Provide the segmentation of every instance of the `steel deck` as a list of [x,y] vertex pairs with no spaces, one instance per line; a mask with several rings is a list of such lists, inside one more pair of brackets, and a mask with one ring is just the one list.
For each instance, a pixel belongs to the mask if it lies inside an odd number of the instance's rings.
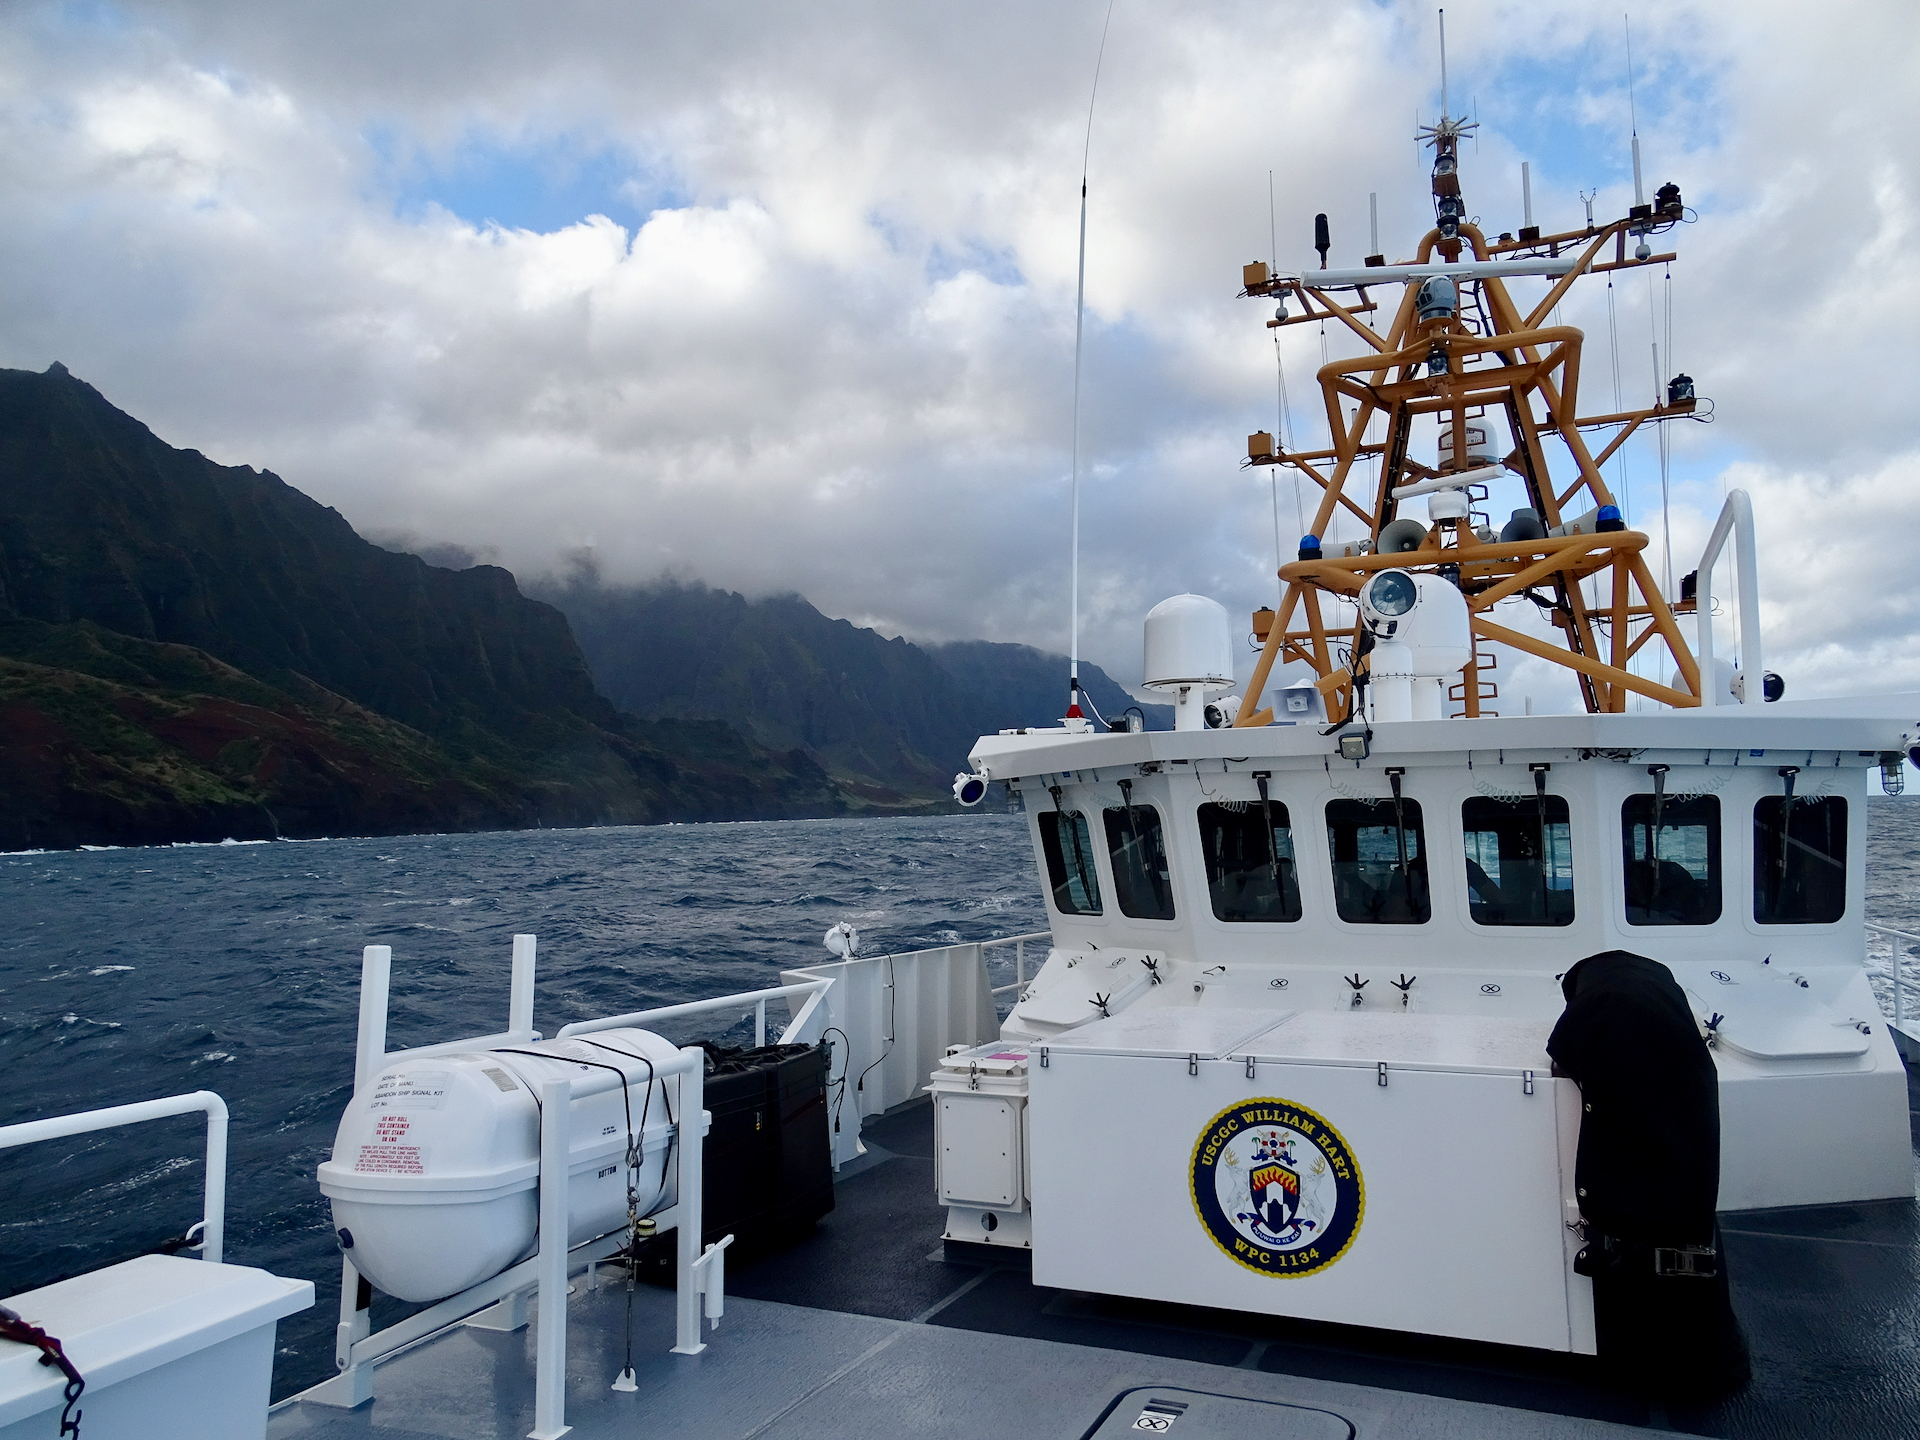
[[[1752,1345],[1755,1379],[1746,1393],[1713,1407],[1668,1408],[1605,1385],[1590,1359],[1051,1290],[1033,1285],[1018,1253],[937,1244],[944,1214],[933,1200],[931,1107],[918,1101],[866,1125],[867,1156],[841,1173],[836,1208],[807,1239],[755,1263],[728,1268],[728,1315],[700,1357],[671,1356],[671,1293],[642,1287],[634,1294],[636,1394],[607,1389],[620,1364],[626,1297],[624,1282],[577,1288],[570,1307],[568,1419],[578,1440],[650,1434],[735,1440],[983,1435],[1074,1437],[1132,1429],[1147,1399],[1166,1390],[1171,1436],[1252,1435],[1398,1437],[1602,1437],[1652,1429],[1739,1439],[1905,1436],[1920,1426],[1920,1211],[1912,1201],[1723,1214],[1735,1303]],[[376,1371],[374,1404],[349,1413],[290,1400],[271,1416],[270,1440],[518,1439],[531,1429],[535,1321],[514,1335],[459,1327],[388,1360]],[[1139,1242],[1119,1215],[1089,1219],[1113,1225],[1116,1248]],[[1920,1083],[1908,1080],[1920,1150]],[[1782,1163],[1792,1163],[1792,1136],[1782,1136]]]

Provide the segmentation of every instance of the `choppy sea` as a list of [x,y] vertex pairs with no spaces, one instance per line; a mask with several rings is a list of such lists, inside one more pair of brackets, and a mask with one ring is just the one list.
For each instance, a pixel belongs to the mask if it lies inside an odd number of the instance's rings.
[[[863,951],[907,950],[1042,930],[1046,923],[1021,817],[980,814],[941,818],[646,827],[0,855],[0,1124],[204,1088],[218,1091],[231,1106],[227,1258],[318,1282],[317,1306],[280,1323],[276,1397],[331,1375],[339,1270],[326,1206],[313,1181],[351,1090],[361,946],[393,947],[389,1049],[504,1029],[513,933],[539,937],[535,1025],[547,1034],[574,1020],[777,984],[779,970],[829,959],[821,934],[839,919],[860,927]],[[197,1115],[0,1153],[0,1297],[141,1252],[181,1232],[199,1216],[204,1123]],[[671,1038],[752,1043],[750,1018],[727,1029],[688,1027]]]
[[[778,971],[826,958],[820,935],[838,919],[858,924],[870,954],[1044,930],[1046,921],[1021,817],[983,814],[941,818],[651,827],[0,855],[0,1124],[203,1088],[219,1091],[231,1107],[227,1258],[317,1282],[317,1306],[281,1323],[274,1389],[279,1397],[330,1376],[339,1269],[327,1208],[313,1180],[350,1093],[361,946],[394,947],[389,1049],[504,1028],[511,935],[530,931],[540,939],[535,1025],[547,1033],[577,1019],[776,984]],[[199,1213],[203,1122],[196,1116],[0,1153],[0,1297],[142,1252],[181,1232]],[[1920,933],[1920,798],[1870,802],[1868,919]],[[749,1020],[723,1030],[687,1029],[671,1037],[752,1043]],[[1872,941],[1868,954],[1884,996],[1887,945]],[[379,1301],[376,1325],[397,1313]]]

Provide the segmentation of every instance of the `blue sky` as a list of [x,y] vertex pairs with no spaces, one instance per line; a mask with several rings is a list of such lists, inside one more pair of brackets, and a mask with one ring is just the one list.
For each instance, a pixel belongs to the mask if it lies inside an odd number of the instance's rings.
[[474,225],[552,233],[599,213],[633,230],[657,210],[685,205],[689,198],[670,178],[649,169],[621,145],[576,134],[558,134],[508,140],[473,131],[436,153],[404,138],[396,127],[369,130],[365,140],[374,157],[372,182],[387,195],[397,217],[412,219],[435,204]]

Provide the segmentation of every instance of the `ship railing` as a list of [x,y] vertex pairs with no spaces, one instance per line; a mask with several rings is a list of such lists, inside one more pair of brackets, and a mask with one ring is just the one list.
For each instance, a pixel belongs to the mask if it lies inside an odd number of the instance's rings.
[[202,1111],[207,1116],[203,1219],[186,1233],[190,1241],[195,1230],[202,1232],[199,1247],[202,1259],[217,1264],[222,1261],[223,1249],[229,1112],[223,1098],[212,1091],[202,1091],[74,1113],[0,1127],[0,1150]]
[[1744,489],[1732,489],[1728,495],[1695,572],[1697,576],[1697,659],[1700,671],[1701,705],[1714,706],[1723,703],[1715,674],[1715,641],[1712,616],[1714,569],[1730,537],[1733,541],[1737,598],[1739,661],[1744,676],[1742,704],[1757,706],[1764,702],[1764,692],[1754,524],[1750,499]]
[[963,942],[928,949],[860,956],[782,972],[781,979],[789,988],[830,979],[805,1032],[790,1025],[787,1034],[803,1042],[825,1037],[836,1041],[834,1064],[828,1087],[834,1167],[838,1168],[865,1152],[858,1137],[864,1120],[919,1098],[931,1074],[950,1050],[997,1040],[1002,1016],[988,966],[1010,964],[1016,975],[1011,984],[999,987],[1003,995],[1026,983],[1027,946],[1048,937],[1039,932],[984,941]]
[[617,1028],[652,1027],[663,1022],[717,1012],[755,1013],[755,1048],[767,1045],[767,1009],[769,1002],[783,1000],[789,1003],[791,1018],[780,1033],[777,1044],[814,1044],[825,1027],[824,995],[834,982],[831,978],[819,978],[704,1000],[680,1003],[570,1024],[557,1031],[556,1040]]
[[1867,921],[1864,928],[1868,931],[1887,938],[1890,946],[1889,969],[1890,982],[1893,995],[1893,1027],[1906,1034],[1905,1001],[1904,997],[1906,956],[1903,952],[1903,944],[1920,944],[1920,935]]
[[990,987],[990,993],[995,996],[1011,993],[1018,999],[1024,997],[1024,990],[1028,980],[1026,953],[1029,943],[1051,945],[1051,934],[1048,930],[981,942],[981,950],[988,963],[1005,963],[1004,956],[987,956],[987,952],[1014,947],[1015,978],[1013,982]]

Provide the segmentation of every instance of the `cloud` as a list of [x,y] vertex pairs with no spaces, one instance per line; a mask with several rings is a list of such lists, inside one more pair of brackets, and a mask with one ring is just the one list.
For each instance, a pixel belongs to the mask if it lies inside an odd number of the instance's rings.
[[[929,639],[977,636],[1065,648],[1077,178],[1102,6],[785,5],[157,3],[18,7],[0,19],[1,362],[38,369],[57,357],[174,443],[273,469],[371,533],[410,535],[538,574],[588,546],[609,579],[686,574],[756,594],[795,588],[830,612]],[[1679,179],[1701,220],[1679,232],[1673,287],[1639,276],[1569,303],[1563,318],[1588,330],[1588,395],[1611,397],[1616,352],[1626,404],[1653,391],[1652,344],[1715,400],[1714,425],[1674,427],[1668,485],[1677,570],[1689,569],[1727,482],[1750,489],[1761,517],[1769,658],[1800,694],[1920,683],[1912,607],[1875,604],[1916,517],[1920,438],[1897,360],[1920,311],[1911,267],[1920,25],[1903,5],[1849,5],[1817,24],[1783,4],[1674,5],[1636,22],[1634,104],[1651,183]],[[1411,122],[1438,110],[1430,8],[1405,4],[1122,3],[1116,8],[1091,144],[1083,429],[1083,651],[1120,678],[1138,674],[1138,619],[1161,596],[1192,588],[1247,610],[1271,596],[1275,521],[1267,476],[1238,469],[1241,436],[1274,422],[1274,352],[1261,307],[1233,299],[1240,262],[1269,253],[1269,170],[1283,259],[1305,258],[1313,212],[1332,216],[1337,257],[1364,254],[1369,192],[1379,196],[1383,249],[1409,250],[1427,214]],[[1469,203],[1495,230],[1519,225],[1519,160],[1532,159],[1536,219],[1553,226],[1630,203],[1624,56],[1617,8],[1509,3],[1449,7],[1452,97],[1483,120],[1463,163]],[[1297,328],[1283,344],[1295,426],[1312,431],[1320,337]],[[1660,525],[1658,452],[1636,439],[1621,457],[1636,524]],[[1522,665],[1543,705],[1573,700]],[[1298,527],[1280,490],[1283,545]]]

